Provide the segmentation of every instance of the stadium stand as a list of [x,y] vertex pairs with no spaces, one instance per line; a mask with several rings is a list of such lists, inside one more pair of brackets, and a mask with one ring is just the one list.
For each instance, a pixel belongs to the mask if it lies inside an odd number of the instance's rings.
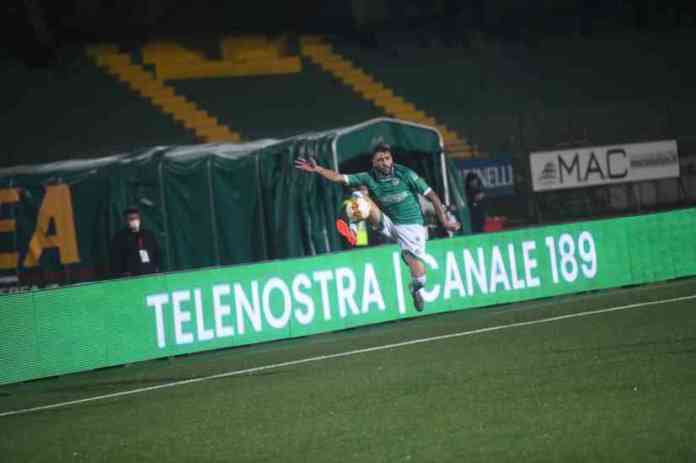
[[476,42],[468,48],[434,48],[395,44],[387,48],[365,48],[352,43],[334,42],[334,48],[385,85],[437,118],[485,151],[497,150],[516,143],[518,149],[541,146],[552,146],[574,140],[589,140],[594,143],[635,141],[668,134],[664,119],[667,106],[683,100],[694,100],[694,91],[688,84],[696,75],[696,69],[679,51],[690,38],[678,36],[658,39],[637,34],[633,39],[582,39],[554,38],[533,46],[501,42]]
[[[239,134],[222,125],[196,104],[177,94],[159,78],[155,77],[141,66],[133,63],[128,53],[120,53],[112,47],[90,47],[88,53],[95,62],[116,78],[125,83],[133,90],[163,112],[173,117],[175,121],[179,122],[188,129],[192,130],[201,141],[223,141],[238,142],[242,139]],[[180,64],[184,68],[196,69],[199,64],[204,70],[206,63],[186,61]],[[178,67],[168,69],[175,74]],[[162,69],[158,66],[158,73]],[[172,63],[178,66],[180,63]]]
[[197,141],[193,133],[132,92],[126,85],[117,81],[93,65],[80,50],[67,50],[62,68],[28,68],[19,62],[6,59],[0,96],[4,102],[0,110],[3,132],[2,154],[0,160],[2,166],[39,163],[57,160],[102,156],[137,147],[164,144],[189,144]]
[[100,155],[146,145],[197,143],[203,141],[279,138],[303,132],[353,124],[363,120],[386,115],[438,126],[450,145],[448,150],[463,157],[498,152],[520,153],[557,146],[616,143],[692,135],[691,106],[696,94],[690,83],[696,78],[696,67],[680,52],[691,38],[677,33],[658,38],[640,36],[618,39],[551,38],[535,45],[481,39],[459,47],[425,46],[411,42],[370,48],[340,38],[243,36],[201,39],[198,46],[155,41],[119,49],[112,46],[90,47],[87,57],[68,50],[69,70],[29,69],[7,57],[0,116],[5,130],[3,165]]
[[277,73],[259,73],[235,77],[224,76],[177,79],[167,81],[178,93],[201,104],[209,113],[228,126],[238,131],[244,139],[275,138],[285,137],[308,131],[316,131],[353,124],[375,117],[384,116],[383,112],[369,102],[361,99],[348,87],[342,84],[309,60],[301,57],[301,72]]
[[311,60],[344,84],[352,88],[361,97],[371,102],[391,116],[401,119],[436,127],[442,134],[445,144],[458,150],[468,158],[472,155],[473,151],[462,137],[441,123],[400,96],[367,73],[339,54],[334,51],[331,45],[316,37],[303,37],[300,44],[302,54]]

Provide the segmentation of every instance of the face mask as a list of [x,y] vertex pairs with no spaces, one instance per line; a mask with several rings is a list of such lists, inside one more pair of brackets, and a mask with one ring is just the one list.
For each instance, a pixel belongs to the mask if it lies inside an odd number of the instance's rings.
[[140,220],[136,219],[135,220],[131,220],[128,224],[130,229],[133,231],[139,231],[140,225]]

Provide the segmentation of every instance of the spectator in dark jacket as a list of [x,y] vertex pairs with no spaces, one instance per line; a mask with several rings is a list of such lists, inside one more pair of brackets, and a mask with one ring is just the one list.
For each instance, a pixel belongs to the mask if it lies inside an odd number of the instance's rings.
[[472,234],[475,233],[482,233],[484,230],[486,215],[484,200],[483,184],[479,175],[474,172],[470,172],[466,175],[465,184],[467,204],[469,208],[470,215],[471,229]]
[[160,272],[160,248],[153,233],[142,228],[140,212],[137,208],[128,208],[123,215],[127,225],[113,237],[111,245],[111,272],[113,277],[122,277]]

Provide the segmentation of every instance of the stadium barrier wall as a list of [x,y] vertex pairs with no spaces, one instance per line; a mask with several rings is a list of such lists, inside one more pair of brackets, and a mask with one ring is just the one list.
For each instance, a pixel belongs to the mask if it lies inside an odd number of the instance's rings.
[[[122,279],[0,297],[0,383],[10,383],[157,358],[309,335],[417,316],[408,289],[408,272],[395,246],[384,246],[315,257]],[[696,274],[696,208],[663,213],[430,241],[428,245],[428,282],[426,288],[426,308],[422,315],[507,303],[571,293],[659,281]]]

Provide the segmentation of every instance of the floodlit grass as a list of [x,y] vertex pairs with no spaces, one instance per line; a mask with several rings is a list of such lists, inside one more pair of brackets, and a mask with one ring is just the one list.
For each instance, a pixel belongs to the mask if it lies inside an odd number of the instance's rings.
[[[9,416],[0,416],[0,461],[136,461],[140,462],[203,461],[363,462],[386,461],[696,461],[696,298],[521,326],[317,360],[243,374]],[[0,413],[110,394],[223,373],[460,332],[696,294],[696,279],[625,289],[433,316],[300,339],[200,354],[0,387]]]

